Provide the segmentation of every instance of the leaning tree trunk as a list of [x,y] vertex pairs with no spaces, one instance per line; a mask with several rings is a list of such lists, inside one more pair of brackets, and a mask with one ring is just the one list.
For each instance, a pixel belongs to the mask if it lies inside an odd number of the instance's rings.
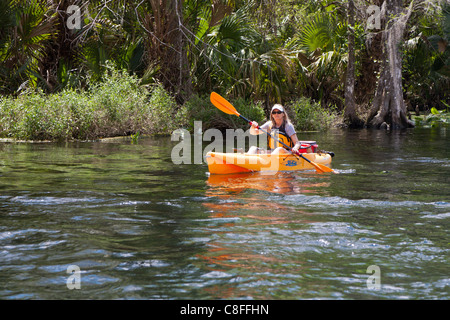
[[385,0],[381,13],[387,20],[385,29],[382,34],[383,52],[383,56],[380,75],[371,111],[367,121],[368,126],[378,128],[385,126],[394,129],[400,129],[414,126],[412,122],[406,117],[406,106],[403,99],[402,80],[402,57],[400,48],[407,22],[412,12],[413,0],[405,14],[402,10],[402,0]]
[[354,95],[355,81],[355,48],[354,41],[355,43],[354,28],[355,12],[355,8],[353,0],[349,0],[348,5],[348,58],[346,79],[345,86],[345,101],[344,122],[351,128],[359,128],[363,127],[364,123],[358,116],[356,112],[356,103]]

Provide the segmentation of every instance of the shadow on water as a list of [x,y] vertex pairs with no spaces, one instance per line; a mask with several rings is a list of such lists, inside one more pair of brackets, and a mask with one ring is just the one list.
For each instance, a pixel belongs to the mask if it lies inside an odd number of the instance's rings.
[[[336,175],[307,172],[280,172],[274,175],[249,174],[218,176],[208,175],[206,164],[174,165],[171,160],[171,151],[175,143],[166,137],[141,139],[137,144],[121,141],[56,144],[0,144],[0,196],[1,298],[8,299],[117,299],[220,299],[224,298],[273,299],[393,299],[449,299],[448,254],[450,193],[448,177],[450,173],[448,132],[446,128],[417,129],[399,132],[337,130],[321,133],[301,133],[301,140],[317,140],[321,148],[335,152],[332,167],[341,174]],[[81,290],[69,290],[66,285],[69,265],[77,265],[81,270]],[[380,290],[368,287],[368,266],[377,265],[381,271]]]

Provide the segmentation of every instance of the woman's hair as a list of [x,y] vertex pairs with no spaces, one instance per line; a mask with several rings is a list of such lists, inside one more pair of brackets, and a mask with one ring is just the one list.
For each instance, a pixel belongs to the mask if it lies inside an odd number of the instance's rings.
[[[284,126],[289,123],[291,123],[291,121],[287,113],[285,108],[283,107],[284,110],[283,115],[283,121],[282,126]],[[272,115],[272,111],[270,114],[270,120],[272,121],[272,125],[274,125],[276,123]]]

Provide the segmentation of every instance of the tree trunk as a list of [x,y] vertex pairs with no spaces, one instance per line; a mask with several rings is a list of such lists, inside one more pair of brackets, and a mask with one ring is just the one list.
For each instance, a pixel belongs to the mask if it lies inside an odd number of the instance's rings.
[[181,103],[187,99],[192,93],[192,83],[190,75],[184,36],[182,29],[183,20],[182,9],[182,0],[172,0],[168,1],[156,0],[150,0],[152,11],[152,15],[149,14],[144,21],[144,25],[149,37],[147,40],[147,45],[149,64],[151,68],[155,68],[155,61],[159,68],[159,79],[163,84],[165,88],[174,93],[178,102]]
[[355,43],[354,31],[355,9],[353,0],[349,0],[348,5],[348,12],[347,10],[348,18],[348,58],[346,79],[345,88],[345,101],[344,122],[351,128],[361,128],[364,126],[364,122],[360,119],[356,112],[356,103],[354,95],[355,81],[355,48],[354,41]]
[[395,129],[401,129],[414,126],[412,122],[406,118],[406,106],[403,99],[402,80],[402,57],[400,49],[403,40],[403,36],[407,22],[412,12],[413,0],[412,1],[406,13],[403,12],[402,4],[402,0],[386,0],[381,11],[381,15],[386,19],[386,24],[385,29],[382,34],[383,54],[380,77],[377,84],[377,88],[370,113],[367,122],[368,126],[377,128],[384,127]]

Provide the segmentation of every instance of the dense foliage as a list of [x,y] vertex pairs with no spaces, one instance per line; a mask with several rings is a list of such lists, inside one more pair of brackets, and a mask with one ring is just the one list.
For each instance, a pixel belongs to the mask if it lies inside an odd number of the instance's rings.
[[[168,133],[176,126],[191,126],[194,119],[202,120],[206,126],[238,126],[237,120],[218,115],[216,110],[212,109],[207,97],[211,91],[216,91],[231,99],[256,120],[264,119],[273,103],[280,102],[292,107],[293,118],[299,130],[320,129],[328,126],[332,112],[341,112],[345,109],[344,88],[349,50],[347,33],[353,29],[356,64],[355,98],[360,115],[364,118],[373,99],[380,62],[375,48],[376,31],[367,28],[369,1],[355,1],[354,25],[348,25],[347,3],[328,0],[312,1],[270,0],[173,0],[169,1],[137,0],[127,1],[5,0],[0,3],[0,52],[1,134],[29,138],[86,138],[139,132]],[[411,110],[429,111],[433,107],[441,111],[449,101],[450,75],[450,6],[446,0],[415,1],[403,44],[403,88],[405,101]],[[301,114],[316,117],[311,125]],[[373,1],[381,7],[382,1]]]
[[137,132],[145,134],[166,134],[184,125],[185,117],[173,98],[160,85],[156,85],[149,90],[139,85],[139,80],[135,77],[110,69],[105,76],[105,80],[90,86],[89,90],[82,90],[78,92],[70,87],[56,93],[46,94],[39,90],[34,92],[25,92],[17,97],[2,97],[0,103],[0,127],[3,137],[13,137],[22,139],[45,140],[93,139],[112,136],[133,134]]

